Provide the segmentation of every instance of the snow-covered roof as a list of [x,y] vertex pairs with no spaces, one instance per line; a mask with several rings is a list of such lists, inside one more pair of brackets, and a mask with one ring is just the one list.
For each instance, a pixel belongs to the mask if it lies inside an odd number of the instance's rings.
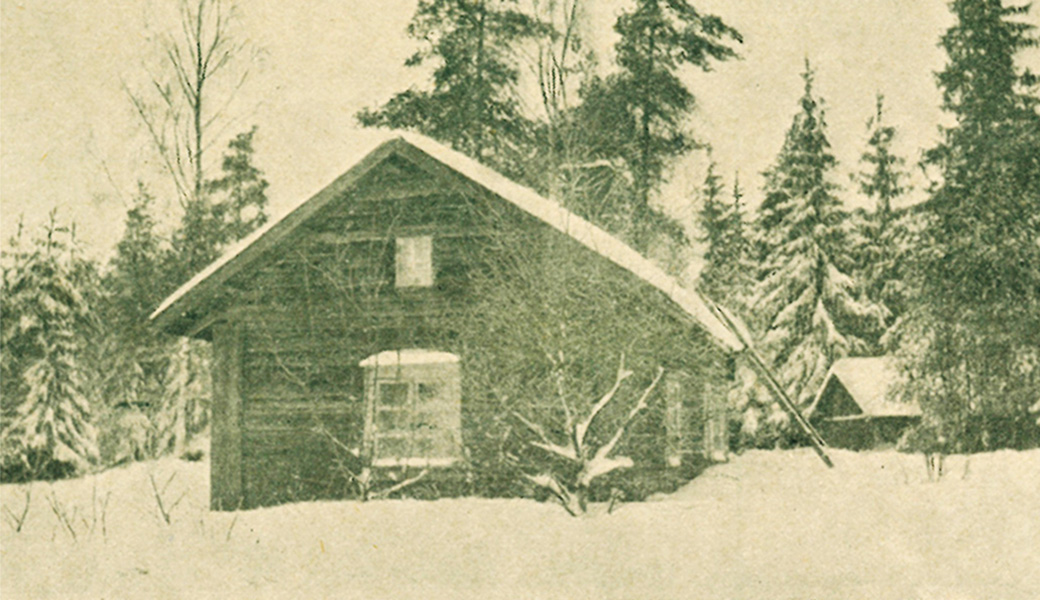
[[890,358],[886,357],[839,358],[832,365],[811,406],[806,412],[806,416],[813,415],[832,380],[838,380],[863,412],[862,416],[921,416],[921,410],[917,402],[901,402],[889,400],[887,394],[898,378],[898,373]]
[[401,349],[384,351],[366,358],[360,362],[359,366],[367,368],[372,367],[392,367],[415,365],[458,363],[459,359],[457,355],[446,352],[421,349]]
[[605,257],[663,293],[724,348],[733,351],[744,350],[744,344],[720,319],[712,305],[697,292],[686,288],[656,265],[626,244],[560,205],[519,184],[466,156],[419,134],[401,132],[379,146],[335,181],[313,197],[302,202],[282,217],[274,220],[233,246],[220,258],[195,276],[164,300],[149,318],[164,327],[183,316],[193,296],[220,284],[324,206],[354,188],[362,176],[391,155],[401,153],[418,162],[432,161],[451,170]]

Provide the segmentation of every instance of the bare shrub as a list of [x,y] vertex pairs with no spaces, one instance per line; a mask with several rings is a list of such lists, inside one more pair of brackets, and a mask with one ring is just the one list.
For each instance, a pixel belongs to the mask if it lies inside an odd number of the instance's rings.
[[59,500],[53,488],[50,494],[47,498],[49,506],[62,527],[71,537],[74,541],[78,541],[78,535],[74,526],[78,508],[74,507],[70,513],[67,505]]
[[343,476],[354,487],[358,497],[363,501],[385,499],[426,478],[429,473],[429,469],[422,469],[415,475],[409,477],[407,467],[398,474],[397,481],[391,483],[386,487],[377,487],[385,481],[375,476],[371,467],[356,450],[349,447],[345,444],[327,428],[320,424],[315,427],[314,431],[328,441],[333,448],[334,453],[337,457],[332,471]]
[[159,514],[166,524],[170,526],[172,514],[175,509],[186,496],[187,491],[182,492],[173,503],[169,502],[169,498],[166,494],[169,487],[177,473],[173,472],[160,490],[157,485],[154,475],[150,474],[149,479]]
[[[553,440],[543,426],[526,418],[517,412],[512,413],[538,438],[527,443],[533,447],[542,450],[555,461],[563,461],[571,466],[570,476],[561,476],[560,472],[553,469],[552,461],[536,474],[524,474],[529,481],[549,491],[572,517],[585,513],[587,509],[589,491],[593,480],[619,469],[631,468],[635,462],[628,456],[615,456],[616,449],[627,429],[648,406],[648,400],[665,371],[660,367],[649,386],[645,388],[625,417],[614,429],[613,434],[604,441],[597,443],[590,435],[597,418],[608,405],[612,403],[624,383],[634,373],[625,368],[622,355],[614,384],[589,410],[587,414],[579,418],[568,412],[565,425],[566,439],[562,444]],[[612,494],[612,507],[617,496]]]
[[3,505],[3,513],[6,521],[16,533],[20,533],[24,526],[31,504],[31,492],[32,490],[31,485],[25,488],[24,493],[24,501],[22,509],[17,513],[13,512],[8,506]]

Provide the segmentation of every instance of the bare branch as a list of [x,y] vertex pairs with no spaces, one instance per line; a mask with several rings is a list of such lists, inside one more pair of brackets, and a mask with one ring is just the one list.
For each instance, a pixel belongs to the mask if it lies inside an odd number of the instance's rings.
[[51,494],[47,499],[50,507],[60,523],[75,541],[78,537],[72,524],[74,520],[74,513],[72,517],[68,515],[66,507],[59,501],[53,488]]
[[546,473],[536,475],[529,475],[525,474],[524,477],[536,485],[545,489],[551,492],[569,514],[574,517],[578,516],[578,512],[572,506],[572,497],[553,475]]
[[354,449],[350,448],[334,435],[324,426],[324,425],[320,425],[314,428],[315,432],[325,436],[336,446],[341,450],[352,456],[357,457],[357,455]]
[[15,515],[6,505],[3,508],[5,515],[8,519],[10,524],[16,533],[20,533],[24,525],[31,502],[31,485],[25,490],[25,501],[22,509],[19,515]]
[[368,498],[375,499],[383,499],[404,488],[414,484],[427,476],[429,472],[428,469],[423,469],[418,475],[402,481],[390,487],[371,494]]
[[159,490],[153,474],[149,474],[149,478],[153,492],[153,496],[156,502],[159,513],[162,518],[167,525],[171,524],[171,517],[173,511],[186,495],[187,491],[181,494],[176,501],[167,507],[164,501],[163,497],[169,485],[176,474],[176,470],[163,486],[162,490]]
[[634,463],[632,459],[628,457],[619,457],[613,458],[602,456],[598,452],[597,455],[586,464],[579,475],[578,480],[578,485],[584,487],[588,487],[594,479],[618,469],[633,467]]
[[542,427],[528,419],[516,411],[510,411],[515,417],[542,440],[541,442],[531,442],[531,445],[571,460],[578,460],[578,454],[575,448],[562,446],[553,442]]
[[574,461],[578,461],[578,455],[572,447],[568,446],[567,447],[552,443],[530,442],[531,446],[541,449],[567,459]]
[[646,409],[648,405],[648,399],[658,384],[664,373],[664,369],[659,367],[655,377],[651,383],[644,391],[625,419],[618,428],[613,436],[608,443],[598,449],[595,455],[595,460],[607,458],[613,451],[624,434],[627,428],[638,415],[641,411]]
[[578,445],[578,451],[581,452],[585,446],[586,436],[593,422],[597,416],[612,400],[626,379],[633,375],[632,371],[625,369],[625,356],[622,352],[620,360],[615,382],[608,392],[602,396],[600,400],[595,404],[586,418],[577,424],[575,437]]
[[[186,190],[181,180],[181,172],[176,168],[169,149],[143,98],[133,93],[127,84],[123,82],[123,89],[142,122],[146,127],[159,156],[176,187],[183,206],[183,199],[186,195]],[[161,91],[161,87],[153,79],[153,83],[160,91],[160,95],[165,97]]]

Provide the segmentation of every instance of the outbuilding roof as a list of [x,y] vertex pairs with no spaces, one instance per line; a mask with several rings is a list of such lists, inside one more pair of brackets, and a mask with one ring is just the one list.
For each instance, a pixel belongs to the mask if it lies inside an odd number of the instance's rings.
[[[862,411],[862,415],[843,415],[847,417],[921,416],[921,410],[917,402],[904,402],[894,401],[889,398],[889,392],[898,379],[898,372],[889,357],[859,357],[838,359],[833,363],[810,408],[805,413],[810,416],[817,410],[829,387],[840,383]],[[838,420],[843,416],[835,416]]]
[[173,324],[185,318],[197,297],[204,296],[255,259],[323,207],[352,190],[363,176],[392,155],[402,156],[424,168],[436,170],[446,168],[486,191],[506,201],[613,262],[663,293],[695,323],[706,331],[722,347],[731,351],[743,351],[744,345],[719,317],[713,304],[695,291],[687,288],[628,245],[553,201],[548,199],[462,154],[421,135],[401,132],[374,149],[358,163],[317,194],[302,202],[282,217],[273,220],[233,246],[221,257],[193,277],[163,301],[150,317],[151,321],[166,329],[176,329]]

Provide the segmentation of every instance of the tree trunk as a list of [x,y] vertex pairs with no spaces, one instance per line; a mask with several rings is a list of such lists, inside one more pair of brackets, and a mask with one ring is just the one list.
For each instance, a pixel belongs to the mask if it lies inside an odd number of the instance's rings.
[[479,15],[477,26],[477,47],[475,59],[475,71],[474,84],[476,89],[473,100],[472,119],[474,128],[473,150],[477,159],[481,158],[483,151],[483,144],[484,112],[486,103],[483,95],[484,93],[482,82],[483,74],[483,59],[485,36],[486,2],[481,0],[478,6]]
[[202,197],[203,174],[202,157],[203,150],[202,145],[203,130],[202,117],[202,108],[203,88],[206,77],[202,45],[204,4],[200,2],[196,18],[195,44],[196,60],[195,70],[196,80],[192,105],[194,133],[194,173],[193,192],[195,201],[200,201]]
[[638,199],[639,203],[638,207],[639,211],[645,210],[649,204],[649,195],[650,181],[649,166],[651,151],[650,126],[650,114],[649,107],[652,90],[649,85],[649,78],[653,75],[655,42],[653,26],[648,33],[647,78],[648,82],[644,88],[641,121],[641,154],[637,188]]

